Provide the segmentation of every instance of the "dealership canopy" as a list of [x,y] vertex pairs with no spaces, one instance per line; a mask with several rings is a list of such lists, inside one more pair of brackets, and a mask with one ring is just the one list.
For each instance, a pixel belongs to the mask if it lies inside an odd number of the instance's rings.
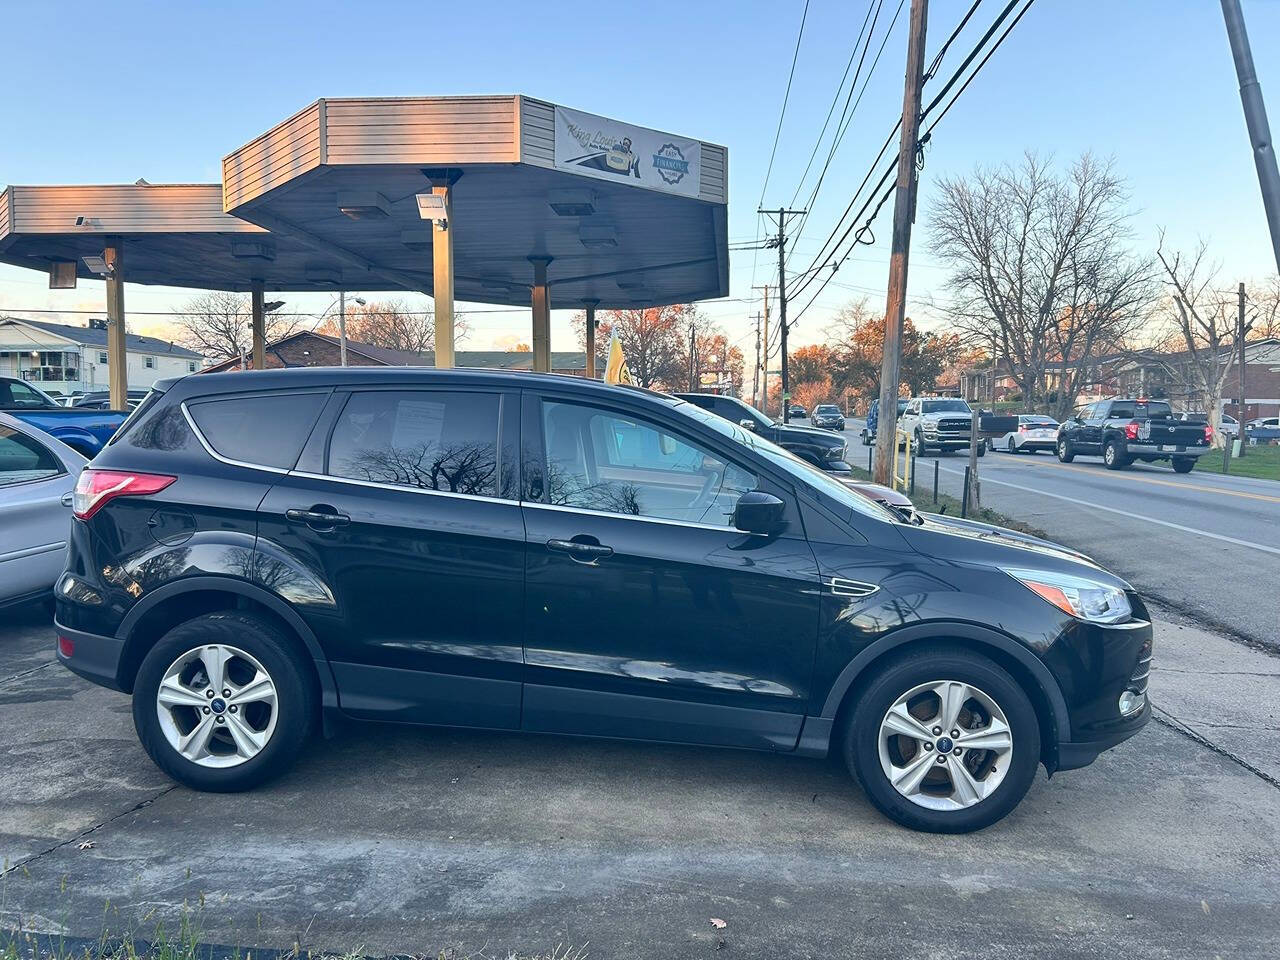
[[645,307],[728,295],[727,152],[723,147],[583,113],[529,97],[517,96],[321,99],[223,158],[221,185],[11,186],[0,193],[0,261],[49,271],[63,285],[76,276],[106,275],[109,313],[123,313],[122,281],[254,292],[256,330],[260,330],[262,292],[361,289],[421,291],[436,297],[438,365],[452,365],[453,300],[532,306],[535,368],[549,369],[549,308]]

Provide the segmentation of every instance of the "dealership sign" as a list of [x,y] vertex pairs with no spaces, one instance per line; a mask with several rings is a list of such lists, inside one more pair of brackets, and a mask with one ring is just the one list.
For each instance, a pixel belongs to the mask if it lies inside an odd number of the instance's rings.
[[700,190],[701,143],[557,106],[555,110],[555,167],[602,179],[629,183],[696,198]]

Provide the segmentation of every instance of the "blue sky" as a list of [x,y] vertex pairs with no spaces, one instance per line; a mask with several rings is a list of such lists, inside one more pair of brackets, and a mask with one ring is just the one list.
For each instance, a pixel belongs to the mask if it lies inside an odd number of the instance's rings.
[[[724,144],[730,149],[730,242],[750,241],[804,0],[663,3],[475,2],[465,4],[284,2],[148,3],[119,0],[114,4],[63,2],[54,16],[44,4],[14,4],[6,14],[10,94],[0,98],[0,183],[216,182],[222,156],[320,96],[521,92],[615,118]],[[1113,157],[1132,190],[1137,244],[1150,247],[1162,225],[1176,245],[1207,238],[1228,282],[1275,272],[1219,5],[1215,0],[1039,0],[935,133],[921,181],[920,212],[927,216],[937,178],[1019,158],[1027,148],[1067,161],[1086,150]],[[863,0],[811,0],[801,53],[764,205],[790,203],[867,8]],[[823,186],[792,263],[802,270],[843,209],[900,110],[908,0]],[[879,240],[847,264],[795,330],[796,343],[816,341],[835,309],[864,293],[882,302],[890,209],[877,222]],[[49,291],[43,275],[0,265],[0,308],[97,309],[103,304],[101,283],[83,282],[76,291]],[[752,345],[753,283],[774,282],[774,254],[732,256],[731,299],[706,307],[746,349]],[[1254,54],[1275,130],[1280,131],[1280,1],[1244,0]],[[528,337],[528,314],[473,315],[468,346],[479,348]],[[915,301],[941,291],[942,276],[917,233],[909,291]],[[190,291],[129,286],[126,300],[134,311],[178,310]],[[930,21],[931,54],[968,7],[969,0],[933,0]],[[946,61],[953,67],[1003,3],[986,0]],[[289,308],[321,311],[329,297],[293,294]],[[566,312],[554,319],[553,347],[571,348]],[[131,329],[163,335],[163,320],[137,316]],[[885,0],[878,34],[899,4]]]

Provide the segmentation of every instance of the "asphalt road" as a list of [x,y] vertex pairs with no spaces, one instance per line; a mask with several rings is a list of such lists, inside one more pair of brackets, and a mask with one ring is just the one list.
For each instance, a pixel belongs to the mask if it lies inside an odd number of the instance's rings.
[[1280,721],[1280,659],[1160,615],[1152,686],[1162,719],[1088,768],[1037,781],[1015,814],[979,835],[943,837],[911,833],[883,821],[837,763],[742,752],[475,732],[363,726],[314,745],[291,775],[250,795],[201,795],[173,785],[151,765],[134,738],[127,697],[86,684],[54,662],[52,632],[43,616],[32,610],[0,622],[0,909],[0,927],[75,937],[151,933],[159,921],[175,927],[186,910],[205,942],[247,947],[430,955],[448,949],[495,958],[571,945],[594,957],[934,957],[1273,957],[1280,938]]
[[[1071,464],[1062,464],[1050,453],[1012,455],[992,451],[979,461],[982,504],[1045,531],[1051,538],[1088,554],[1104,566],[1129,580],[1142,594],[1195,617],[1218,630],[1280,648],[1280,484],[1271,481],[1198,472],[1180,476],[1161,464],[1136,464],[1123,471],[1106,471],[1099,458],[1080,456]],[[939,456],[932,454],[917,459],[917,491],[932,489],[934,462],[938,461],[940,490],[960,497],[968,451]],[[866,450],[859,439],[862,421],[849,421],[849,462],[866,467]]]

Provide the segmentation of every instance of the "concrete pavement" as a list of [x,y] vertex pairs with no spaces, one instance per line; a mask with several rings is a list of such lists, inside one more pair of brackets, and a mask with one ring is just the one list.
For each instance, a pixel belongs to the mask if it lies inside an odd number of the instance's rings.
[[[1181,476],[1163,465],[1136,464],[1123,471],[1107,471],[1099,458],[1079,456],[1072,464],[1061,464],[1049,453],[1014,455],[992,451],[980,460],[982,504],[1045,531],[1051,538],[1082,551],[1131,582],[1142,593],[1224,631],[1280,649],[1280,485],[1266,480],[1197,472]],[[917,458],[917,490],[930,490],[933,482],[933,462],[938,459],[940,490],[960,497],[967,453],[933,455]],[[866,449],[860,443],[861,421],[849,421],[850,462],[866,467]]]
[[1280,938],[1279,886],[1280,744],[1274,705],[1280,701],[1280,660],[1166,616],[1158,623],[1152,690],[1170,725],[1185,726],[1212,746],[1158,723],[1086,769],[1038,781],[1016,813],[984,833],[963,837],[925,836],[896,828],[875,813],[840,765],[758,753],[366,725],[314,746],[290,776],[247,795],[203,795],[172,786],[154,769],[134,738],[126,697],[88,685],[53,663],[51,630],[33,611],[0,629],[0,855],[12,867],[0,884],[0,926],[95,937],[104,929],[139,931],[192,910],[204,941],[228,944],[431,954],[451,946],[495,956],[574,943],[595,957],[751,957],[978,956],[1271,957]]

